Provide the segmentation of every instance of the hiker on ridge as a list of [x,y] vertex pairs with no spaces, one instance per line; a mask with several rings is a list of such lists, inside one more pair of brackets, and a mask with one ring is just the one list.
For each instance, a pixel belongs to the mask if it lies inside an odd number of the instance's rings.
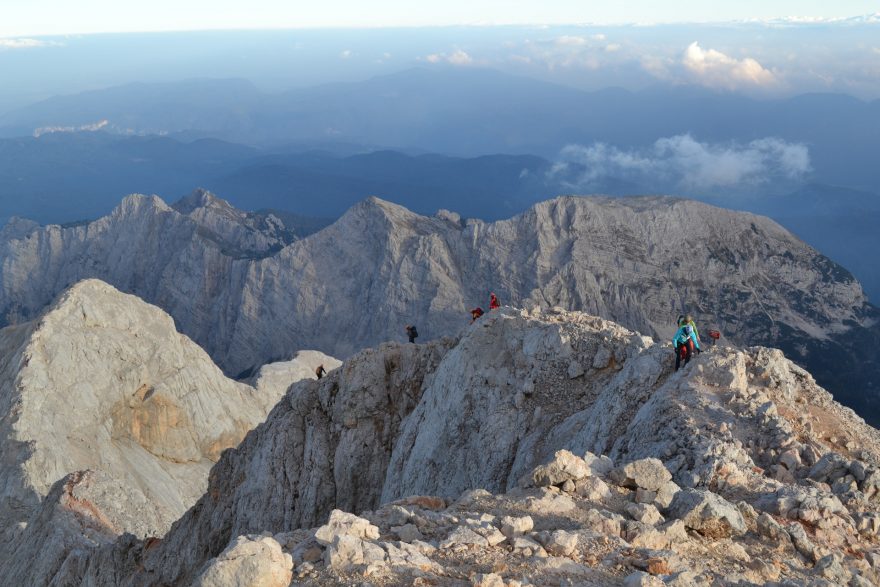
[[319,380],[327,373],[322,363],[316,368],[315,373],[318,380]]
[[[686,315],[684,318],[684,323],[692,328],[695,336],[695,349],[697,353],[701,353],[701,349],[700,345],[701,341],[698,330],[694,321],[691,315]],[[679,326],[683,325],[680,322]]]
[[699,346],[697,342],[695,333],[693,328],[684,322],[684,315],[679,320],[679,327],[674,336],[672,341],[676,354],[675,370],[677,371],[680,367],[682,357],[684,360],[684,364],[687,365],[692,357],[695,349]]
[[415,325],[407,325],[405,329],[407,333],[408,339],[410,343],[415,343],[415,339],[419,336]]
[[481,307],[476,307],[470,311],[472,318],[471,324],[472,323],[476,321],[476,320],[484,314],[484,312]]
[[495,293],[491,293],[490,296],[490,305],[489,303],[490,310],[494,310],[500,308],[500,303]]

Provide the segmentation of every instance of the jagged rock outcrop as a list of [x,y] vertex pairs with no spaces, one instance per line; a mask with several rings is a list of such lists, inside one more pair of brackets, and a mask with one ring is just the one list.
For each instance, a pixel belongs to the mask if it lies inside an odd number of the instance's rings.
[[341,366],[342,362],[335,358],[320,352],[319,351],[298,351],[291,360],[285,361],[280,361],[262,366],[251,382],[260,394],[273,397],[280,398],[291,384],[297,381],[316,377],[316,370],[322,365],[327,373]]
[[72,584],[107,584],[106,577],[131,585],[190,584],[238,537],[268,532],[293,557],[295,579],[305,584],[349,584],[373,575],[386,584],[411,584],[418,576],[442,585],[464,580],[529,584],[544,576],[600,584],[645,581],[640,571],[671,584],[710,584],[714,581],[842,581],[858,585],[877,580],[880,554],[876,532],[880,529],[880,433],[838,404],[803,371],[774,349],[709,349],[674,374],[671,349],[595,316],[557,311],[538,313],[503,309],[478,320],[459,340],[448,339],[424,345],[389,344],[359,353],[323,380],[296,383],[263,423],[213,468],[207,492],[158,543],[118,540],[72,556],[55,579]]
[[26,549],[39,545],[30,555],[83,541],[89,544],[109,541],[126,532],[141,538],[161,535],[204,493],[210,468],[224,450],[234,446],[262,420],[292,382],[315,375],[310,363],[319,358],[331,368],[338,360],[308,351],[276,368],[269,364],[258,388],[227,379],[198,345],[176,331],[173,320],[163,311],[97,280],[86,280],[67,290],[39,319],[0,330],[0,532],[5,537],[0,548],[0,566],[17,559],[19,567],[28,569]]
[[461,221],[448,212],[429,219],[373,197],[355,206],[333,225],[273,252],[285,240],[273,219],[257,222],[201,191],[170,208],[157,197],[128,196],[111,215],[81,226],[30,228],[19,223],[0,234],[0,315],[12,323],[35,316],[61,289],[85,277],[98,277],[167,310],[184,333],[203,346],[228,375],[244,376],[301,348],[313,348],[341,358],[386,340],[402,340],[404,324],[417,323],[422,341],[457,333],[468,319],[467,309],[486,303],[488,291],[498,291],[503,301],[523,307],[560,307],[591,312],[653,336],[670,337],[675,317],[684,309],[696,315],[701,326],[719,328],[731,342],[781,347],[839,396],[866,416],[880,421],[877,393],[880,371],[875,350],[880,341],[870,326],[880,318],[852,276],[767,218],[670,198],[560,198],[539,204],[520,216],[500,222]]
[[199,227],[199,235],[218,244],[226,255],[232,257],[250,258],[263,256],[276,252],[298,238],[293,228],[286,227],[282,219],[272,213],[264,214],[244,212],[235,208],[229,203],[202,189],[197,189],[191,194],[175,203],[173,209],[186,216]]

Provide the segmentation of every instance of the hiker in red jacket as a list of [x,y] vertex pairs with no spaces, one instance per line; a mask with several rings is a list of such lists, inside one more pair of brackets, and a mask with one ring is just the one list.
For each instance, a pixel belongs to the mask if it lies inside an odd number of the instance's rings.
[[490,310],[496,310],[494,309],[500,308],[500,303],[495,293],[491,293],[490,296],[490,305],[489,303]]

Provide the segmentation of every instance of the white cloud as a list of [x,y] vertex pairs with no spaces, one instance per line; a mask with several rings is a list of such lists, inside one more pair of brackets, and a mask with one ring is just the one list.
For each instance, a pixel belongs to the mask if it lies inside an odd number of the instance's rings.
[[570,183],[572,187],[584,186],[603,178],[617,178],[638,181],[645,185],[672,186],[689,190],[738,187],[765,183],[775,179],[798,180],[811,171],[809,151],[804,144],[790,143],[778,138],[764,138],[745,144],[711,144],[698,141],[688,134],[658,139],[650,148],[641,150],[624,150],[599,142],[588,146],[568,145],[559,153],[562,161],[553,166],[549,174]]
[[610,53],[619,51],[621,49],[621,45],[619,44],[614,43],[606,45],[605,50],[605,51]]
[[749,58],[738,60],[714,49],[705,50],[696,42],[692,42],[685,51],[682,60],[682,64],[694,80],[703,85],[710,87],[729,89],[737,89],[743,86],[760,87],[772,86],[778,83],[776,76],[770,71],[766,69],[755,59]]
[[555,39],[555,44],[561,46],[568,46],[573,47],[586,46],[590,42],[585,38],[580,36],[564,35]]
[[827,17],[805,16],[793,16],[778,18],[754,19],[748,19],[741,22],[762,24],[771,27],[784,27],[804,25],[864,25],[876,24],[880,23],[880,13],[874,13],[857,16],[847,17]]
[[4,39],[0,39],[0,50],[5,50],[28,49],[54,46],[58,46],[59,44],[55,42],[38,40],[39,39],[25,38],[8,38]]
[[108,128],[110,123],[106,118],[95,123],[78,126],[51,126],[38,128],[34,130],[33,135],[36,139],[45,134],[84,132],[93,132]]
[[455,65],[467,65],[472,63],[473,59],[464,50],[457,49],[454,53],[447,58],[449,62]]
[[474,59],[466,52],[460,49],[456,49],[453,53],[449,54],[443,53],[437,53],[429,55],[424,59],[430,63],[448,63],[453,65],[462,66],[470,65],[474,63]]
[[345,49],[347,50],[343,50],[340,54],[340,58],[343,59],[349,59],[353,54],[351,50]]
[[552,42],[556,45],[562,47],[584,47],[601,43],[607,40],[606,34],[592,34],[588,37],[572,35],[563,35],[557,38]]

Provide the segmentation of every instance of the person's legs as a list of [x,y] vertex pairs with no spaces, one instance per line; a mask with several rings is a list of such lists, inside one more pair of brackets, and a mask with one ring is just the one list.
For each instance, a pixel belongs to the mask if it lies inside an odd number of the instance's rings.
[[675,371],[676,371],[680,368],[680,364],[683,352],[683,348],[684,347],[680,346],[675,349],[676,362],[675,360]]

